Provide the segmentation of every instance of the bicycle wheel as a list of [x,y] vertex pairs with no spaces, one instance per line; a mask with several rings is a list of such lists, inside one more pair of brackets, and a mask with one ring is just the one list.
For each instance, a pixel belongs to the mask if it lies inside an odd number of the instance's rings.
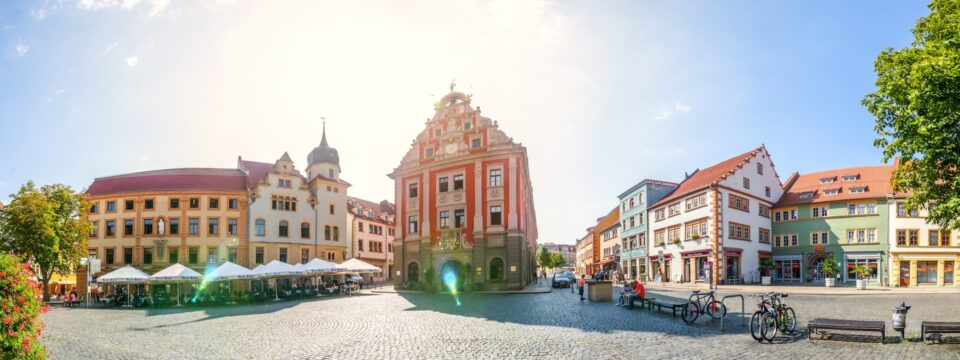
[[778,331],[778,326],[776,316],[774,313],[765,313],[761,318],[760,322],[761,324],[761,335],[763,339],[771,343],[776,336]]
[[751,335],[755,341],[761,342],[763,339],[761,332],[761,318],[764,313],[760,311],[756,311],[751,317],[749,325]]
[[779,321],[781,329],[785,332],[794,332],[797,326],[797,322],[794,310],[789,307],[785,307],[781,312]]
[[686,304],[682,310],[681,317],[686,323],[691,324],[696,321],[699,315],[700,311],[699,307],[697,303],[692,301]]
[[726,308],[724,304],[715,300],[708,304],[707,308],[707,312],[713,319],[717,320],[726,315]]

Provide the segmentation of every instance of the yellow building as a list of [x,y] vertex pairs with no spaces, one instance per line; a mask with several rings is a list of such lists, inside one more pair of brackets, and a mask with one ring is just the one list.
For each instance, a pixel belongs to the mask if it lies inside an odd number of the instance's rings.
[[904,196],[897,194],[895,201],[890,201],[889,219],[890,265],[890,283],[894,286],[960,286],[960,273],[957,268],[960,263],[960,236],[957,232],[941,229],[937,225],[926,222],[927,210],[908,210],[904,204]]

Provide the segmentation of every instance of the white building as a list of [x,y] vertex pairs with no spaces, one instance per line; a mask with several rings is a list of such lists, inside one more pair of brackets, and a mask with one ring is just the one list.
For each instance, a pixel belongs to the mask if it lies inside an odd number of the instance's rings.
[[770,209],[782,194],[781,183],[766,148],[762,146],[689,175],[674,191],[651,206],[653,238],[649,243],[651,267],[662,280],[678,282],[728,283],[744,281],[760,281],[757,272],[760,258],[771,257],[770,232],[771,226]]

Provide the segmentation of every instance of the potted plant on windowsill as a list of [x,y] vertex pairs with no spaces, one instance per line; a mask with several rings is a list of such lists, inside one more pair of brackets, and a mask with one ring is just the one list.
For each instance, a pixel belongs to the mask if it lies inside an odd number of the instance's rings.
[[695,241],[699,239],[700,238],[699,234],[693,233],[695,234],[692,234],[690,239]]
[[839,271],[839,266],[837,262],[833,258],[829,258],[824,260],[821,264],[820,268],[820,272],[825,275],[825,287],[834,287],[835,285],[836,275]]
[[681,243],[681,241],[679,237],[676,237],[672,239],[673,243],[673,244],[679,246]]
[[871,272],[869,268],[865,264],[861,264],[853,267],[853,272],[857,275],[856,286],[856,290],[865,290],[867,281],[867,277],[869,276]]
[[759,263],[758,270],[761,274],[761,285],[767,286],[771,285],[772,279],[770,273],[774,266],[772,260],[768,259],[761,259]]

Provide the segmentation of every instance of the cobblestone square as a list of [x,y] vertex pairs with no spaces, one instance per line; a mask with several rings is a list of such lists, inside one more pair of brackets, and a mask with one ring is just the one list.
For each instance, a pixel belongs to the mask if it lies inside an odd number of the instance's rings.
[[[927,345],[918,342],[896,343],[900,336],[888,328],[888,344],[880,345],[875,337],[834,335],[833,340],[807,340],[805,332],[779,339],[773,344],[757,344],[731,313],[728,331],[721,332],[717,323],[703,320],[689,326],[667,313],[653,313],[639,309],[629,310],[606,303],[581,302],[565,288],[542,294],[468,294],[461,296],[462,306],[457,306],[450,295],[370,293],[347,297],[327,297],[304,301],[285,301],[220,308],[126,309],[53,309],[42,318],[48,326],[42,338],[52,359],[94,358],[99,359],[287,359],[534,358],[705,358],[710,359],[770,357],[787,359],[808,358],[850,359],[855,358],[960,358],[957,338],[948,338],[949,344]],[[796,308],[801,327],[815,316],[889,321],[891,307],[904,301],[914,306],[908,317],[908,338],[918,338],[920,320],[960,320],[960,314],[946,305],[957,300],[955,294],[844,296],[791,296],[786,303]],[[683,296],[679,293],[656,292],[654,297]],[[748,297],[747,312],[752,312]],[[739,305],[729,307],[733,313]]]

